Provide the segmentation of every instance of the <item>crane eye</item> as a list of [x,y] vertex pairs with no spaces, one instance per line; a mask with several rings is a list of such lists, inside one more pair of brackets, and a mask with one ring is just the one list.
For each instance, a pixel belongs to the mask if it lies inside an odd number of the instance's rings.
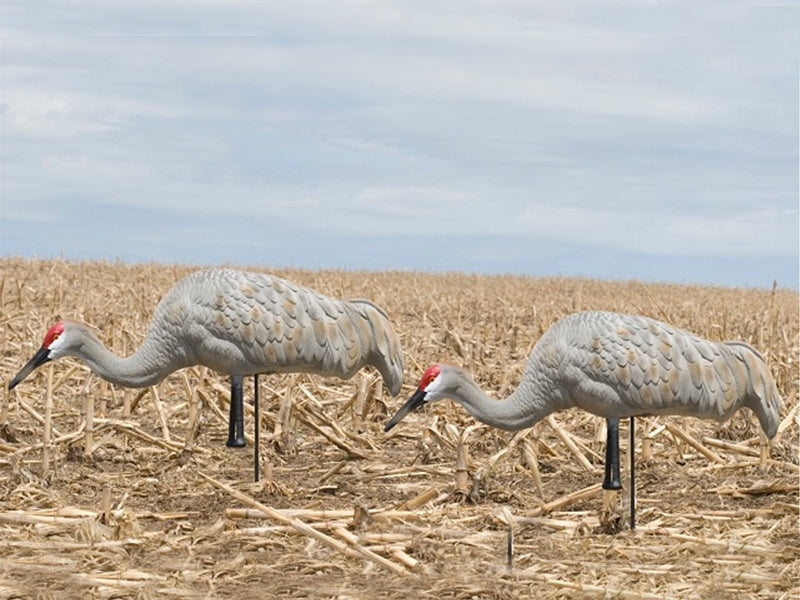
[[49,348],[52,343],[61,336],[64,332],[65,327],[63,322],[58,322],[51,327],[48,331],[44,338],[43,343],[44,346]]
[[421,389],[427,389],[429,385],[433,382],[440,373],[440,369],[439,365],[433,365],[427,369],[423,376],[421,383]]

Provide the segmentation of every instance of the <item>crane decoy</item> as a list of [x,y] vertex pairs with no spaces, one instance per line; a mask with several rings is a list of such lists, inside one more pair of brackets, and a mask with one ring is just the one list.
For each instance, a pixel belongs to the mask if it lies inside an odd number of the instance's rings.
[[[496,401],[484,394],[469,374],[459,367],[443,364],[433,364],[423,374],[416,391],[385,425],[387,432],[411,412],[426,403],[445,398],[456,400],[474,417],[486,424],[507,430],[518,430],[530,427],[553,412],[575,407],[606,418],[608,431],[603,488],[620,490],[619,461],[619,419],[644,415],[680,415],[725,420],[743,406],[753,410],[767,438],[773,438],[778,429],[780,398],[776,385],[761,355],[749,345],[740,341],[714,342],[648,317],[597,311],[587,311],[566,316],[554,323],[535,344],[518,387],[508,398]],[[635,528],[635,488],[633,452],[633,431],[631,427],[631,528]]]
[[[63,356],[79,357],[99,376],[113,383],[128,387],[144,387],[156,384],[176,370],[195,365],[204,365],[220,373],[231,375],[232,386],[228,446],[244,445],[242,394],[243,376],[293,372],[311,373],[348,379],[367,364],[376,367],[392,396],[399,394],[403,376],[403,358],[400,342],[383,310],[367,299],[345,300],[334,299],[276,276],[222,268],[213,268],[193,272],[176,283],[156,306],[144,341],[134,354],[126,358],[115,356],[85,324],[68,321],[56,322],[47,332],[40,348],[7,386],[11,390],[40,365]],[[256,421],[254,476],[259,479],[258,419]],[[256,378],[254,409],[258,415],[258,387]]]

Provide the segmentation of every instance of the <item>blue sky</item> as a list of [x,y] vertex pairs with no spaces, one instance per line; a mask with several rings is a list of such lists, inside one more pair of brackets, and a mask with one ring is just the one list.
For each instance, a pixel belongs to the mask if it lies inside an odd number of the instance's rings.
[[240,265],[505,272],[765,287],[798,287],[798,149],[800,6],[794,3],[490,2],[370,2],[206,2],[202,1],[26,2],[11,0],[0,7],[0,254]]

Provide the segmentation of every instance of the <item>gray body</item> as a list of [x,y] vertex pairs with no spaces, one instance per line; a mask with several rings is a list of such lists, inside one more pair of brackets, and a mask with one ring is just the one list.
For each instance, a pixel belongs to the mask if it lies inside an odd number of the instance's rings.
[[[346,301],[333,299],[275,276],[229,269],[209,269],[192,273],[175,284],[157,304],[143,344],[131,357],[121,358],[112,354],[84,324],[69,322],[63,323],[63,333],[42,349],[47,360],[69,355],[80,357],[104,379],[127,387],[142,387],[155,384],[175,370],[194,365],[204,365],[222,374],[247,375],[260,373],[305,372],[348,379],[367,364],[376,367],[392,395],[399,393],[403,374],[403,361],[400,343],[383,311],[367,300]],[[26,366],[11,384],[15,385],[34,368]]]
[[[606,312],[591,311],[573,314],[559,320],[546,331],[533,348],[518,388],[506,400],[494,401],[484,394],[467,373],[458,367],[441,365],[439,375],[419,387],[416,404],[447,397],[457,400],[479,421],[507,430],[516,430],[529,427],[554,411],[577,407],[606,418],[646,415],[679,415],[724,420],[744,406],[754,411],[766,436],[772,438],[778,429],[780,397],[774,380],[760,355],[745,342],[715,342],[700,338],[686,331],[646,317]],[[387,425],[388,430],[414,408],[410,400]]]

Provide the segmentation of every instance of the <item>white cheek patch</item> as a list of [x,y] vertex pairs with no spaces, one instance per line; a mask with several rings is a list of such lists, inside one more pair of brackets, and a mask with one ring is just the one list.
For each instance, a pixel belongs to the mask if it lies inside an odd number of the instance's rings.
[[49,355],[51,359],[60,357],[60,356],[64,355],[65,349],[67,345],[65,340],[66,336],[62,333],[57,339],[53,340],[48,349],[50,351],[50,355]]
[[442,383],[442,379],[439,375],[432,380],[424,390],[426,394],[435,394],[443,387],[441,381]]

